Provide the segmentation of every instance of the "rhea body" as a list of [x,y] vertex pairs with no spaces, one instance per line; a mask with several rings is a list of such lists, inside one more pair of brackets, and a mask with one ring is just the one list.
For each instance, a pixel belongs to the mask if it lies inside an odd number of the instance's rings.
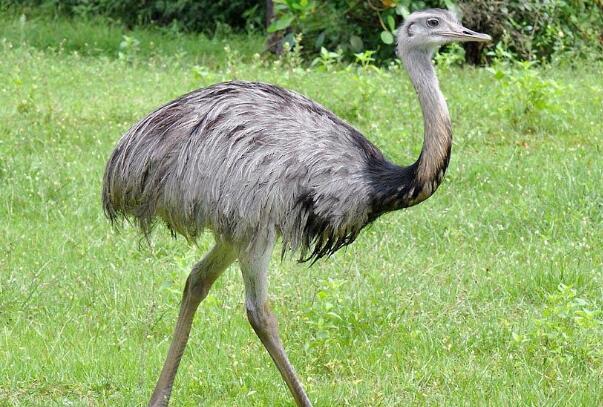
[[191,271],[185,286],[179,315],[170,349],[149,405],[164,406],[168,403],[175,375],[189,335],[194,313],[213,283],[230,264],[238,258],[245,285],[245,302],[249,321],[275,363],[298,405],[311,405],[280,341],[276,319],[268,307],[267,270],[273,247],[278,236],[282,238],[284,251],[299,252],[302,260],[315,261],[354,241],[360,231],[383,213],[415,205],[430,197],[440,185],[449,162],[452,140],[451,126],[446,102],[440,90],[431,59],[438,46],[453,41],[487,41],[490,37],[465,29],[448,11],[436,9],[413,13],[399,30],[397,51],[405,66],[419,98],[424,118],[424,144],[418,160],[409,166],[398,166],[386,160],[381,152],[359,132],[323,107],[297,93],[268,84],[236,81],[218,84],[191,92],[159,108],[131,128],[119,142],[107,164],[103,189],[103,209],[112,221],[120,217],[134,219],[147,234],[156,219],[162,219],[172,231],[194,241],[205,229],[212,230],[216,245]]

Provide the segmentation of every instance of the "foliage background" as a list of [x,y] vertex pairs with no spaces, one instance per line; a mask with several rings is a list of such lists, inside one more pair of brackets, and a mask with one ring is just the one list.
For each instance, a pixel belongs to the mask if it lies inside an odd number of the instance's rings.
[[[275,17],[269,31],[279,29],[283,31],[283,40],[295,47],[295,34],[303,33],[304,54],[313,57],[319,55],[322,48],[338,53],[342,58],[353,59],[354,54],[370,50],[378,62],[390,62],[393,57],[393,32],[407,14],[415,10],[431,7],[449,8],[463,16],[464,23],[471,28],[491,34],[496,41],[489,47],[473,44],[465,45],[464,58],[474,64],[488,62],[495,54],[496,46],[518,59],[549,61],[559,55],[573,57],[577,56],[601,59],[603,46],[603,0],[533,0],[521,1],[499,0],[328,0],[275,0]],[[33,10],[80,17],[104,16],[130,27],[145,25],[167,26],[173,30],[213,34],[224,31],[263,31],[266,15],[265,2],[246,0],[178,0],[174,1],[146,0],[0,0],[0,7]]]

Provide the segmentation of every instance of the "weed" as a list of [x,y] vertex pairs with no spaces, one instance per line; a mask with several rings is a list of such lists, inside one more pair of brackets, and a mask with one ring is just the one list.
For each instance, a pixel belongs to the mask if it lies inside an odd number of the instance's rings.
[[452,43],[448,45],[447,44],[445,52],[444,51],[437,53],[435,57],[435,61],[438,67],[449,68],[455,66],[462,66],[465,62],[465,53],[464,49],[460,44],[456,43]]
[[281,62],[287,69],[293,70],[302,68],[303,62],[302,52],[303,50],[302,40],[304,35],[300,33],[293,37],[291,42],[287,41],[283,44],[283,51],[280,57]]
[[321,70],[330,71],[339,64],[340,66],[343,56],[342,50],[338,50],[335,52],[329,51],[325,48],[321,46],[320,56],[314,59],[311,64],[312,67],[316,67]]
[[535,62],[525,61],[508,63],[499,62],[486,69],[491,72],[498,85],[498,92],[501,101],[498,105],[498,110],[504,114],[510,121],[513,127],[520,130],[534,131],[534,126],[555,122],[556,115],[561,111],[561,99],[564,91],[563,86],[551,79],[543,79],[539,71],[534,68]]
[[373,56],[376,52],[371,50],[366,50],[366,51],[359,53],[354,54],[356,63],[360,64],[363,69],[366,69],[370,67],[372,69],[378,69],[372,64],[375,62],[375,58]]
[[533,353],[539,358],[552,364],[564,363],[571,365],[577,362],[587,365],[603,366],[603,326],[602,311],[597,304],[577,296],[577,289],[560,283],[556,291],[547,295],[545,304],[538,318],[534,319],[528,331],[522,334],[513,332],[513,341],[519,348]]
[[119,45],[118,59],[127,62],[133,62],[140,51],[140,41],[133,36],[123,35],[122,40]]

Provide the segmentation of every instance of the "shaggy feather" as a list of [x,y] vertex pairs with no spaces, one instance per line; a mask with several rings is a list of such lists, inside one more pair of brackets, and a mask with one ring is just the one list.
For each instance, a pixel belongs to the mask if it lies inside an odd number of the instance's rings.
[[283,250],[300,251],[300,260],[315,260],[331,254],[353,241],[369,220],[375,187],[368,180],[367,167],[376,161],[386,163],[381,153],[356,130],[319,105],[296,93],[272,85],[239,81],[218,84],[192,92],[161,107],[132,127],[122,138],[108,161],[104,178],[103,205],[106,214],[114,222],[119,216],[134,219],[146,235],[150,232],[156,218],[162,218],[170,229],[194,241],[206,227],[228,241],[241,242],[271,228],[281,235],[284,243]]

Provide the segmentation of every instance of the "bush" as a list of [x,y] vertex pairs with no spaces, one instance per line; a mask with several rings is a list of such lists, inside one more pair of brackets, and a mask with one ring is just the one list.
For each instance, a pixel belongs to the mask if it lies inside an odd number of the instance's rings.
[[264,7],[256,1],[250,0],[174,0],[170,1],[152,0],[0,0],[0,4],[4,7],[43,7],[54,12],[75,16],[86,16],[100,15],[110,17],[118,20],[129,27],[154,24],[165,26],[172,25],[181,30],[212,33],[221,26],[225,25],[237,29],[245,29],[250,27],[256,29],[263,27]]
[[[465,25],[472,29],[490,34],[517,58],[528,60],[549,60],[556,54],[565,53],[594,56],[601,59],[603,45],[603,0],[530,0],[518,2],[507,0],[462,0],[458,2],[450,0],[427,0],[423,1],[405,0],[277,0],[277,18],[273,28],[289,29],[291,34],[286,40],[291,41],[293,33],[302,32],[306,41],[306,49],[318,54],[321,47],[331,50],[341,49],[341,53],[350,58],[356,53],[366,50],[374,50],[376,59],[383,62],[393,58],[394,31],[408,13],[417,10],[432,7],[448,8],[460,14]],[[464,45],[466,61],[476,64],[487,62],[490,56],[483,44],[471,43]]]
[[306,51],[315,56],[319,54],[322,48],[336,52],[349,60],[354,59],[354,54],[369,50],[373,51],[377,61],[384,62],[394,59],[394,43],[395,31],[409,13],[416,10],[435,7],[445,7],[450,1],[440,0],[412,1],[408,0],[275,0],[276,20],[269,29],[287,29],[290,34],[283,39],[291,43],[295,33],[303,33]]
[[[603,48],[603,0],[531,0],[518,2],[505,0],[464,0],[459,4],[465,24],[479,31],[486,32],[493,36],[495,42],[502,42],[505,48],[519,59],[549,61],[555,54],[568,53],[581,56],[594,56],[600,59]],[[467,44],[467,58],[474,63],[481,62],[488,56],[478,51],[473,44]]]

